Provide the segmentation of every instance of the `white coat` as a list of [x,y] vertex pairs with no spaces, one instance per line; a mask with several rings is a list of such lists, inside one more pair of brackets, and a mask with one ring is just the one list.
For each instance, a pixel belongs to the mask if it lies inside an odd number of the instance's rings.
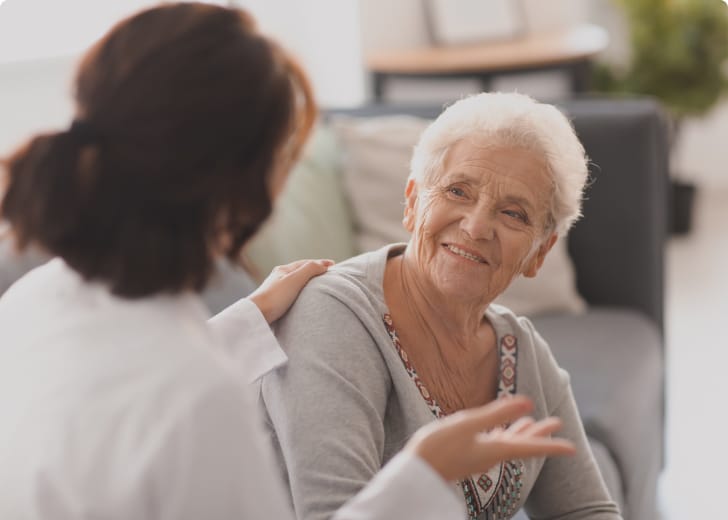
[[[256,404],[255,379],[287,360],[255,304],[243,299],[210,320],[198,295],[158,296],[133,301],[114,297],[103,284],[86,282],[58,258],[24,276],[0,298],[0,518],[18,520],[145,519],[166,520],[285,520],[293,518],[288,497],[277,471]],[[465,518],[464,506],[451,487],[418,457],[401,454],[390,462],[370,485],[336,514],[340,519],[426,519]]]

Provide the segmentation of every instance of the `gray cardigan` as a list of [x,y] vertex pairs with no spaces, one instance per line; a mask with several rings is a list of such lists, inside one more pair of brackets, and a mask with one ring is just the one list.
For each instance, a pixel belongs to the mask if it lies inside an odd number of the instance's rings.
[[[321,520],[330,518],[336,509],[360,490],[388,460],[397,453],[417,429],[435,418],[404,366],[382,319],[387,310],[383,292],[383,278],[387,257],[404,249],[400,243],[343,262],[308,284],[292,308],[276,326],[276,336],[289,357],[287,365],[267,375],[262,381],[261,394],[267,421],[298,519]],[[506,514],[494,514],[494,498],[478,519],[509,518],[522,506],[533,519],[585,519],[613,520],[621,518],[604,485],[587,442],[566,374],[556,363],[548,347],[527,319],[518,317],[503,307],[491,305],[487,312],[502,346],[504,339],[516,343],[514,391],[531,397],[535,403],[534,417],[559,416],[565,424],[559,435],[572,440],[577,445],[577,456],[517,461],[512,466],[520,483],[501,489],[501,494],[512,497]],[[497,484],[509,466],[487,472]],[[453,490],[465,498],[459,487]]]

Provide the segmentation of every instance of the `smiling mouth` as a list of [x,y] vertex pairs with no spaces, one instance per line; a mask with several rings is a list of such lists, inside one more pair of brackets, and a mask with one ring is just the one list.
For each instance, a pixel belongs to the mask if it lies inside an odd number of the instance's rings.
[[474,262],[484,264],[489,264],[484,258],[462,249],[456,246],[449,244],[441,244],[451,252],[466,259],[470,260]]

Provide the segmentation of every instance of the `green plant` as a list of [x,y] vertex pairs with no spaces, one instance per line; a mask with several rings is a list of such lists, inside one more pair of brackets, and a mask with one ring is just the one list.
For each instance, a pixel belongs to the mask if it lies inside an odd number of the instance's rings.
[[728,7],[723,0],[615,0],[624,10],[629,27],[632,55],[629,65],[622,69],[601,65],[595,69],[594,87],[599,91],[645,94],[658,98],[670,112],[676,122],[687,116],[703,114],[711,108],[728,88],[728,82],[725,71],[725,63],[728,58]]

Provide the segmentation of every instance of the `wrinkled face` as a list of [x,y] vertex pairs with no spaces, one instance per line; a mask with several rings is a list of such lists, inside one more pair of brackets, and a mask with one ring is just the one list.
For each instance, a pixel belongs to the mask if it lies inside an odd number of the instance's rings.
[[553,188],[544,158],[534,151],[519,147],[493,147],[478,139],[467,139],[456,143],[447,152],[442,170],[418,188],[411,179],[406,190],[407,202],[403,224],[413,235],[408,248],[420,275],[446,297],[488,303],[505,290],[517,275],[535,276],[546,254],[556,240],[556,234],[547,235],[548,212]]

